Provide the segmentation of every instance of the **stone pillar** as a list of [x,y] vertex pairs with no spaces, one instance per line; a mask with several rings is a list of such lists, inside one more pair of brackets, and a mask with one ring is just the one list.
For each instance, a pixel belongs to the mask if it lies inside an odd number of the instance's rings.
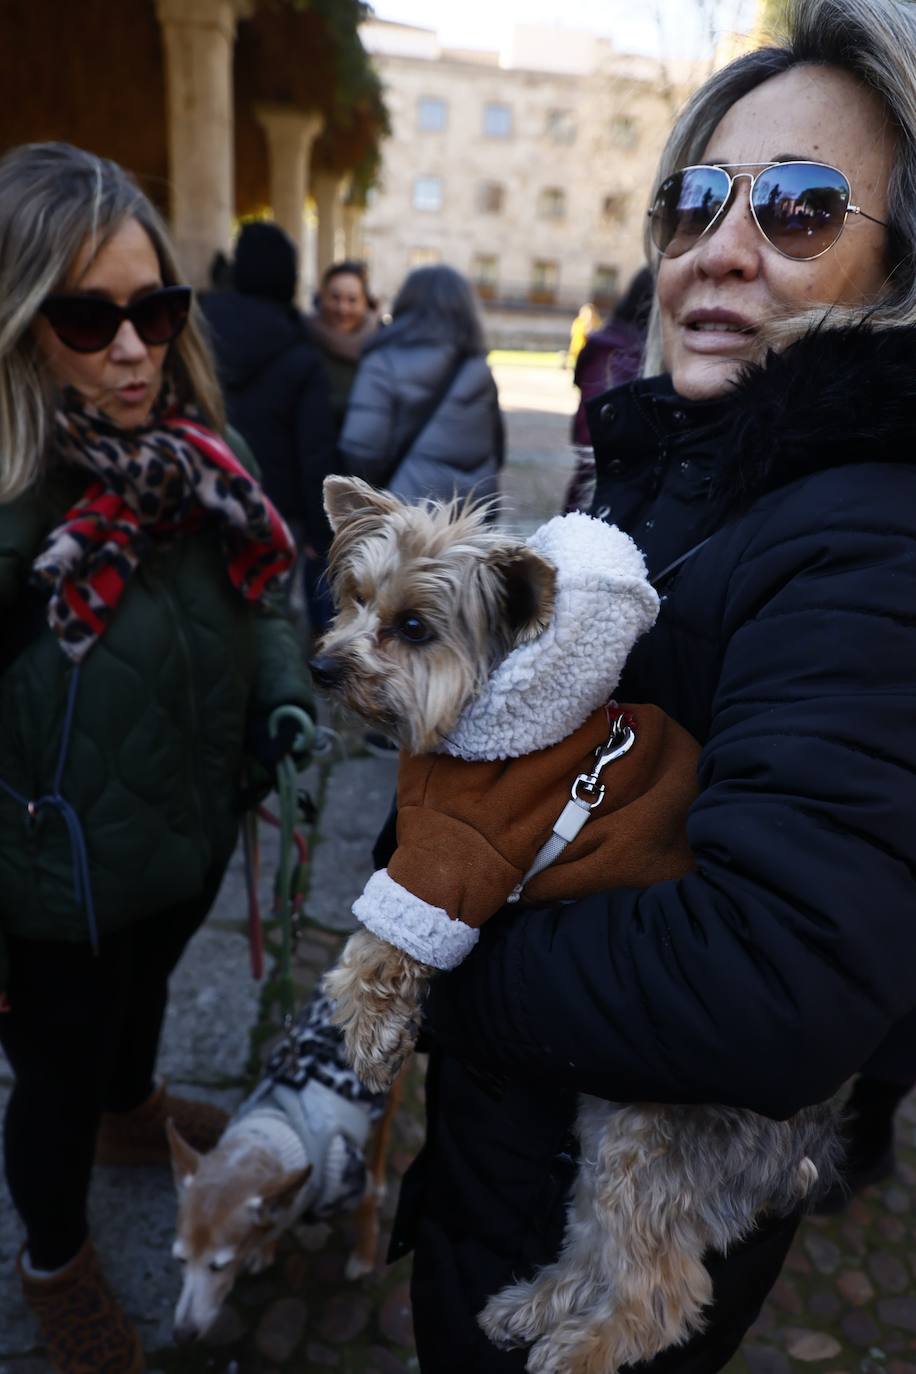
[[318,218],[317,256],[319,277],[338,255],[338,234],[341,227],[341,199],[348,180],[336,173],[319,170],[312,174],[312,185]]
[[241,0],[155,0],[162,32],[165,64],[169,155],[171,224],[185,277],[196,286],[206,286],[212,257],[217,250],[229,251],[234,208],[232,62],[236,20],[243,8]]
[[343,225],[344,243],[343,252],[345,257],[349,259],[362,259],[364,255],[364,249],[362,233],[362,223],[364,212],[364,206],[346,202],[343,206]]
[[324,126],[322,115],[307,113],[290,106],[263,103],[257,107],[255,113],[264,131],[268,146],[270,201],[275,221],[290,235],[302,254],[304,243],[304,225],[305,203],[309,190],[309,174],[311,147]]

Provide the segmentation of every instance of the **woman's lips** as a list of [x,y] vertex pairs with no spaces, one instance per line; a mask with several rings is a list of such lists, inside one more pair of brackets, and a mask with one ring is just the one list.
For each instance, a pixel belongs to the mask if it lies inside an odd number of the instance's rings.
[[756,332],[755,326],[747,318],[730,311],[716,309],[707,311],[697,310],[689,313],[681,319],[681,330],[686,346],[692,351],[701,353],[736,352],[746,351]]
[[142,382],[133,382],[116,389],[116,394],[120,400],[128,404],[136,404],[146,398],[149,389],[148,383]]
[[719,330],[697,330],[688,328],[683,331],[684,344],[688,350],[697,353],[747,353],[753,341],[753,335],[747,332]]

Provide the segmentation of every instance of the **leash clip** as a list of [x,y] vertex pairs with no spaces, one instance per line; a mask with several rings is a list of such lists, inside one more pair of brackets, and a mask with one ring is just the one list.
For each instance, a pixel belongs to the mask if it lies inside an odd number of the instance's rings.
[[605,767],[628,752],[635,742],[636,736],[634,731],[624,715],[619,715],[614,721],[607,742],[595,750],[596,762],[592,772],[579,774],[571,786],[571,800],[591,811],[601,805],[605,794],[605,785],[599,782],[600,776]]

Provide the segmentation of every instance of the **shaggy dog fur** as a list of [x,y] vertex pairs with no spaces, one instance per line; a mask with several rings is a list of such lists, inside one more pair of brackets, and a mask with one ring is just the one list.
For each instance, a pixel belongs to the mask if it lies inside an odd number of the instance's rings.
[[[560,1256],[528,1281],[513,1284],[490,1299],[479,1318],[486,1335],[498,1346],[531,1345],[527,1366],[531,1374],[613,1374],[620,1366],[645,1361],[702,1329],[712,1284],[701,1258],[709,1248],[723,1253],[750,1232],[761,1212],[790,1213],[815,1185],[832,1181],[836,1150],[835,1103],[807,1109],[780,1123],[746,1110],[715,1106],[619,1105],[583,1096],[576,1124],[582,1155]],[[512,647],[541,633],[553,611],[551,572],[520,545],[486,525],[480,512],[467,507],[406,507],[356,481],[332,477],[325,484],[325,501],[335,534],[329,566],[339,615],[321,644],[315,675],[365,721],[388,729],[411,752],[432,748],[453,728],[461,712]],[[360,1072],[378,1087],[389,1077],[413,1040],[422,995],[435,971],[364,930],[354,935],[326,983]]]

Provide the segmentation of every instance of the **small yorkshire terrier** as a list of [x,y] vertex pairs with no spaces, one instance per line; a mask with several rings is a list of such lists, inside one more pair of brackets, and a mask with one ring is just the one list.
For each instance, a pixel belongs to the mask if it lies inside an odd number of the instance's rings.
[[[316,680],[365,722],[392,735],[402,747],[398,787],[398,848],[387,869],[373,875],[353,910],[366,927],[353,935],[324,982],[357,1074],[373,1090],[385,1089],[414,1042],[423,998],[436,971],[453,967],[474,947],[480,925],[508,900],[559,901],[616,886],[640,886],[683,875],[693,865],[685,837],[686,815],[695,793],[697,744],[657,708],[608,703],[631,647],[656,618],[658,601],[637,548],[622,532],[580,514],[554,519],[524,543],[488,523],[486,507],[458,502],[409,506],[352,478],[330,477],[324,483],[325,506],[334,534],[328,571],[338,612],[311,666]],[[612,1374],[622,1365],[643,1362],[701,1330],[713,1287],[701,1258],[708,1249],[724,1251],[751,1232],[762,1209],[788,1214],[817,1182],[830,1182],[836,1146],[834,1103],[803,1110],[786,1123],[721,1106],[620,1105],[582,1096],[577,1121],[581,1158],[561,1253],[555,1263],[490,1298],[479,1318],[486,1335],[498,1346],[531,1345],[526,1368],[533,1374]]]

